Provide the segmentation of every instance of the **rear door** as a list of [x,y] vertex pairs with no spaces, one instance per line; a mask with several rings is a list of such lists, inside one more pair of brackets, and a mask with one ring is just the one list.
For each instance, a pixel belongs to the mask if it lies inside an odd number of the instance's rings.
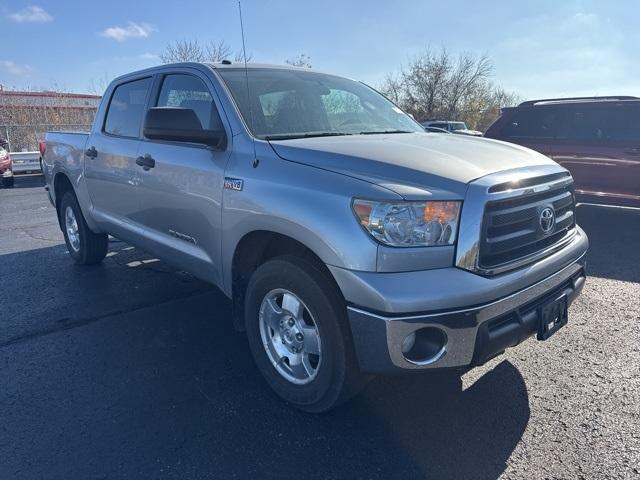
[[198,144],[143,139],[138,155],[151,157],[155,162],[155,166],[147,170],[140,169],[139,191],[141,207],[138,219],[144,226],[150,250],[159,256],[201,277],[218,284],[220,279],[219,269],[221,241],[221,207],[224,172],[231,150],[232,137],[227,124],[221,119],[219,102],[209,79],[196,70],[186,68],[173,70],[158,77],[150,105],[189,108],[194,110],[204,129],[224,128],[227,133],[227,145],[224,151]]
[[94,210],[94,216],[97,222],[103,225],[107,231],[125,240],[129,239],[134,232],[141,233],[136,217],[140,208],[136,188],[139,175],[139,168],[136,164],[140,140],[142,121],[152,84],[152,77],[148,76],[127,81],[118,85],[112,90],[104,119],[101,125],[97,123],[86,144],[85,161],[85,176]]
[[582,200],[602,203],[640,206],[640,102],[603,102],[598,104],[584,104],[563,106],[565,118],[562,128],[552,146],[552,158],[571,171],[575,181],[576,192],[582,196]]
[[550,154],[550,143],[556,133],[558,126],[559,115],[557,109],[553,106],[534,106],[527,108],[518,109],[505,120],[500,132],[491,133],[490,137],[518,144],[532,149],[546,155]]

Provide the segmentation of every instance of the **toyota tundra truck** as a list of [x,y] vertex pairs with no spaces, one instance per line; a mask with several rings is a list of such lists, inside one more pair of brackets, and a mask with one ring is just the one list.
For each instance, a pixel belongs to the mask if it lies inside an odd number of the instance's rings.
[[[568,307],[584,286],[588,239],[576,222],[574,188],[570,172],[538,152],[496,140],[430,133],[378,92],[359,81],[292,67],[224,62],[217,64],[186,63],[160,66],[119,77],[107,88],[90,133],[48,133],[42,146],[46,189],[57,214],[69,254],[80,265],[96,264],[106,258],[109,234],[218,287],[231,299],[234,327],[245,332],[256,365],[272,389],[287,402],[309,412],[323,412],[356,394],[374,374],[436,371],[457,376],[533,336],[544,341],[568,323]],[[212,304],[212,322],[221,320]]]

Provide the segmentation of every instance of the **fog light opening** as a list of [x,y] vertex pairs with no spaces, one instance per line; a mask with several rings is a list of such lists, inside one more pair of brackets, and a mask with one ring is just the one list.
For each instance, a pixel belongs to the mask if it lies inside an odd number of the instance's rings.
[[404,355],[405,355],[414,347],[416,338],[416,333],[412,332],[403,339],[401,346],[401,350]]
[[444,356],[447,339],[446,334],[441,329],[433,327],[424,327],[413,332],[405,337],[402,342],[401,349],[406,360],[414,364],[424,365],[436,362]]

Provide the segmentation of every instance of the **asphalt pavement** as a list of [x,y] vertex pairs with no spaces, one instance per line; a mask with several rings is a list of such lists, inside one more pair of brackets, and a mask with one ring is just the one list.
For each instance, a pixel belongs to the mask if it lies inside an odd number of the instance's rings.
[[92,267],[75,267],[66,251],[54,212],[45,194],[41,175],[18,176],[15,189],[0,189],[0,479],[216,479],[239,478],[361,479],[420,478],[437,479],[640,478],[640,212],[580,206],[577,219],[590,236],[589,277],[582,296],[571,306],[569,324],[546,342],[528,341],[464,376],[461,391],[441,393],[438,380],[425,374],[377,379],[357,398],[334,411],[320,416],[301,413],[284,404],[271,392],[254,367],[244,335],[232,330],[229,301],[215,288],[115,239],[103,264]]

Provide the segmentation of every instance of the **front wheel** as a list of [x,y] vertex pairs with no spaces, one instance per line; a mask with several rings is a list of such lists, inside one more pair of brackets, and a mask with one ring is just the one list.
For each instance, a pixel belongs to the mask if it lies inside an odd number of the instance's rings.
[[89,229],[87,225],[75,196],[72,191],[66,191],[63,196],[58,211],[61,226],[68,251],[76,263],[84,265],[88,265],[101,262],[105,258],[108,248],[108,235],[103,233],[95,233]]
[[250,279],[245,306],[245,324],[250,347],[258,368],[273,390],[284,400],[303,410],[316,413],[328,410],[356,394],[366,383],[366,379],[358,369],[347,321],[344,301],[326,273],[311,261],[292,256],[283,256],[271,260],[259,267]]

